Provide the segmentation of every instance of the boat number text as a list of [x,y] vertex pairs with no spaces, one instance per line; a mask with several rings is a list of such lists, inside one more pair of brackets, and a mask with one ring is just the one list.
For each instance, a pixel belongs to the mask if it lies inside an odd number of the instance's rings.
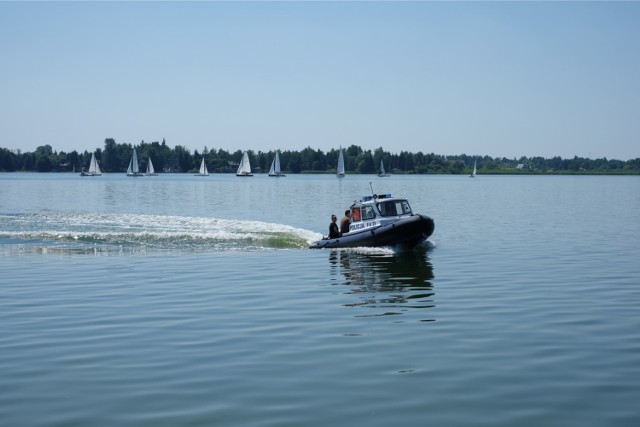
[[367,222],[363,222],[350,225],[350,231],[354,231],[359,230],[366,228],[375,226],[376,225],[376,221],[371,221]]

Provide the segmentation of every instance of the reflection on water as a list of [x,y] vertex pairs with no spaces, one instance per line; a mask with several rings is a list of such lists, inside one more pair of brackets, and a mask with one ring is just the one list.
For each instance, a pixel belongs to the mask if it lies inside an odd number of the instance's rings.
[[[397,253],[363,253],[356,250],[335,250],[330,253],[329,258],[331,269],[335,284],[349,287],[345,294],[358,296],[357,300],[344,304],[345,307],[356,307],[372,309],[373,313],[359,313],[356,317],[382,316],[406,314],[414,309],[425,309],[435,307],[433,284],[429,281],[434,278],[432,265],[426,251],[413,251]],[[425,319],[421,318],[420,321],[434,321],[434,318]]]

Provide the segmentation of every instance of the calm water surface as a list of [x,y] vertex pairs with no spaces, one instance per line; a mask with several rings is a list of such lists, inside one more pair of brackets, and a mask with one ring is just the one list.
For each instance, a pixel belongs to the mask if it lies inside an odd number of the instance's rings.
[[[637,177],[455,176],[349,176],[339,180],[329,175],[238,178],[228,175],[127,178],[122,174],[84,178],[69,174],[13,174],[0,174],[0,421],[6,426],[194,426],[231,425],[254,426],[635,426],[640,424],[640,181]],[[414,211],[434,217],[437,228],[427,245],[412,252],[363,249],[334,251],[306,249],[307,242],[326,232],[331,212],[340,215],[354,199],[370,193],[370,180],[375,192],[409,197]]]

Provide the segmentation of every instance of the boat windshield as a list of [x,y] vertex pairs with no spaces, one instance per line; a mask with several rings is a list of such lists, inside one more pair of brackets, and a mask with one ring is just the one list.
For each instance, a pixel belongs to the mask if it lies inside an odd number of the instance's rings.
[[361,221],[361,212],[360,207],[353,207],[351,210],[351,221],[353,222],[357,222]]
[[362,220],[374,219],[376,218],[376,214],[373,206],[364,206],[360,207],[352,207],[351,212],[351,222],[358,222]]
[[362,219],[365,220],[370,219],[374,219],[376,215],[375,216],[375,212],[372,206],[366,206],[362,207]]
[[377,206],[382,216],[385,217],[412,214],[410,206],[407,200],[391,200],[378,203]]

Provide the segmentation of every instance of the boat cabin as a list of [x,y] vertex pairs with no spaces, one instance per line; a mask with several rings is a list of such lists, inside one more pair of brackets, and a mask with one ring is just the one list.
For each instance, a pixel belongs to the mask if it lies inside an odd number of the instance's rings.
[[350,232],[372,229],[394,222],[403,217],[412,216],[413,214],[408,201],[402,198],[394,198],[389,194],[382,195],[364,196],[360,201],[354,202],[351,207],[351,217]]

